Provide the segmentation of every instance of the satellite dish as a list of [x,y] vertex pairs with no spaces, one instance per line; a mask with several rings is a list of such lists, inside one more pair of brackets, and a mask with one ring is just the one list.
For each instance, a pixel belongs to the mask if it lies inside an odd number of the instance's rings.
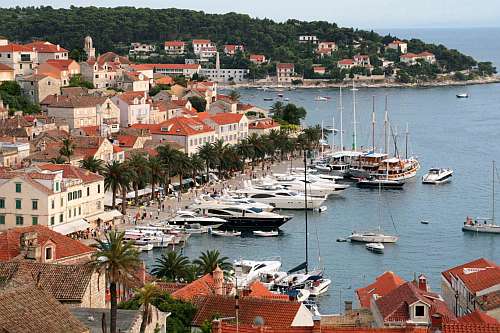
[[263,318],[260,316],[256,316],[258,317],[255,317],[253,322],[255,326],[264,326],[265,322]]

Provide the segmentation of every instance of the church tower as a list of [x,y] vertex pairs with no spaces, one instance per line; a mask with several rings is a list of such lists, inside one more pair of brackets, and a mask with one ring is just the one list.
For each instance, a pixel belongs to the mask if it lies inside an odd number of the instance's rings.
[[88,59],[95,58],[95,48],[93,48],[93,42],[91,37],[90,36],[86,36],[84,40],[84,51],[86,52],[87,56]]

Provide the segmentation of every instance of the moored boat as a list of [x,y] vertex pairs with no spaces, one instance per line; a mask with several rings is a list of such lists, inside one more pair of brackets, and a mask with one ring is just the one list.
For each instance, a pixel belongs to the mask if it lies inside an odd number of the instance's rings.
[[365,245],[366,249],[375,253],[383,253],[383,252],[385,248],[383,244],[381,243],[369,243]]
[[358,232],[354,231],[351,235],[347,237],[351,242],[375,243],[396,243],[400,237],[393,235],[386,234],[379,230],[375,232]]
[[241,232],[237,231],[233,231],[225,230],[226,231],[220,230],[211,229],[209,230],[210,234],[211,234],[215,236],[228,237],[234,237],[241,236]]
[[275,230],[268,231],[257,230],[253,231],[253,233],[254,236],[263,237],[274,237],[279,235],[279,231]]
[[431,168],[422,178],[422,183],[425,184],[441,184],[447,182],[451,180],[453,174],[453,170],[448,168],[449,169],[443,168]]
[[466,93],[459,93],[461,94],[457,94],[456,97],[459,98],[467,98],[470,96]]
[[385,189],[403,189],[403,187],[405,183],[401,181],[387,179],[383,179],[372,178],[368,179],[363,179],[359,180],[356,184],[357,187],[362,188],[376,188],[378,189],[379,187]]

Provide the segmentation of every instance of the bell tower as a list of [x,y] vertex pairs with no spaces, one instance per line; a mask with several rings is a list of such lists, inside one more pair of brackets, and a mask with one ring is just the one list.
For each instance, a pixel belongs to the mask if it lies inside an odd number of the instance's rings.
[[84,40],[84,51],[86,52],[88,59],[95,58],[95,49],[93,46],[93,42],[91,37],[90,36],[86,36]]

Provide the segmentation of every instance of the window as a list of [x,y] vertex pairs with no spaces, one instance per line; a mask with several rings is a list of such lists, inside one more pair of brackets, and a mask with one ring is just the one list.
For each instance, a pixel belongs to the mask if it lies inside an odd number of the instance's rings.
[[5,208],[5,200],[4,198],[0,198],[0,209]]
[[45,250],[45,260],[52,260],[52,247],[47,247]]
[[17,215],[16,218],[16,225],[23,225],[24,223],[24,217],[22,216]]
[[97,192],[100,193],[101,192],[101,188],[99,183],[97,187]]
[[32,216],[32,225],[37,225],[38,223],[38,216]]
[[425,307],[422,305],[418,305],[416,306],[415,307],[415,317],[424,317],[425,315]]
[[81,215],[81,207],[78,207],[78,215]]
[[0,225],[4,225],[5,223],[5,215],[0,215]]
[[70,208],[68,212],[69,212],[69,218],[73,217],[72,216],[72,211]]
[[87,187],[87,196],[90,196],[90,189],[91,188]]
[[63,207],[64,203],[64,199],[62,196],[60,199],[60,206]]
[[77,210],[76,206],[73,210],[73,215],[76,216],[77,216]]
[[68,201],[71,201],[72,199],[72,192],[69,192],[68,195]]
[[50,219],[50,224],[53,225],[55,224],[55,218],[53,215]]
[[16,183],[15,185],[16,189],[16,193],[21,193],[22,189],[22,184],[20,183]]
[[32,210],[37,210],[38,208],[38,200],[32,200]]
[[16,209],[22,209],[22,201],[21,199],[17,199],[15,200],[16,204]]
[[55,201],[53,200],[51,200],[51,208],[54,209],[55,207]]

